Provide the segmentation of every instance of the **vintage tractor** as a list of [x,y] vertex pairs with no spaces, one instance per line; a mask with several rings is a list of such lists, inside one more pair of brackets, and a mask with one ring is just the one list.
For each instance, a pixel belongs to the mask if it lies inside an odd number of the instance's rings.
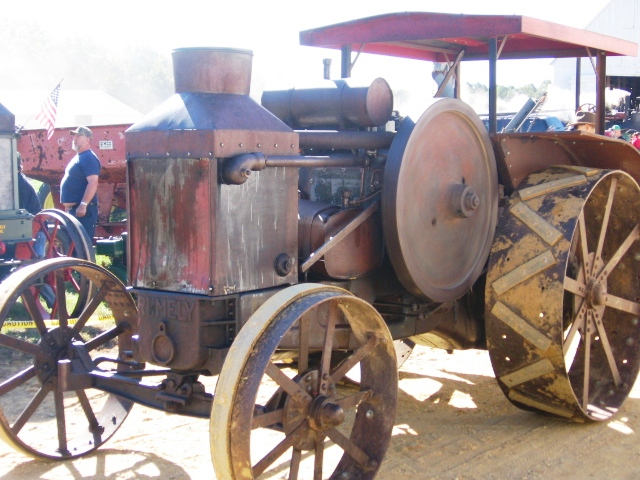
[[[19,268],[38,261],[72,255],[83,260],[95,261],[94,249],[86,233],[76,218],[62,211],[47,208],[33,215],[19,205],[20,190],[18,158],[16,146],[18,136],[15,131],[15,116],[0,104],[0,166],[3,172],[0,182],[0,281]],[[81,312],[86,299],[90,294],[91,283],[79,278],[75,282],[67,271],[66,275],[77,293],[79,301],[71,311],[76,315]],[[40,284],[31,289],[37,298],[41,293],[51,309],[54,305],[53,277],[43,277]]]
[[[82,456],[102,446],[120,426],[135,403],[177,414],[210,419],[211,454],[218,479],[251,479],[288,469],[290,478],[372,479],[377,474],[390,440],[397,402],[397,354],[405,355],[414,342],[446,349],[488,348],[499,385],[513,405],[571,420],[607,420],[618,411],[631,390],[639,370],[640,262],[640,154],[625,142],[583,132],[496,134],[494,103],[489,133],[473,109],[457,98],[434,98],[417,121],[394,114],[392,90],[382,77],[363,87],[338,79],[323,88],[264,92],[261,106],[249,97],[252,52],[232,49],[192,48],[173,52],[176,94],[126,131],[128,198],[128,288],[107,270],[86,260],[55,258],[20,268],[0,285],[1,432],[11,445],[37,458],[61,460]],[[576,56],[596,51],[600,83],[605,78],[601,63],[607,55],[636,54],[635,44],[521,17],[486,17],[420,13],[384,15],[302,33],[303,44],[341,48],[348,75],[352,47],[438,61],[442,55],[456,57],[449,71],[455,75],[460,58],[490,58],[494,74],[498,37],[514,36],[499,49],[505,57]],[[66,288],[68,271],[96,287],[77,318],[69,312],[77,297]],[[44,276],[53,277],[58,309],[45,314],[32,292]],[[17,329],[16,318],[33,323],[32,330]],[[332,445],[341,455],[323,454]]]

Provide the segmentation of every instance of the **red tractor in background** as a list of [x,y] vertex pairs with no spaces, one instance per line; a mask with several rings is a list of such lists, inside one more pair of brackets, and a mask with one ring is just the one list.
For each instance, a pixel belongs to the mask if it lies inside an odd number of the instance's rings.
[[[17,142],[19,136],[15,132],[15,116],[0,104],[0,166],[4,172],[0,179],[0,281],[15,270],[23,266],[46,259],[56,258],[73,254],[77,258],[95,261],[94,249],[91,242],[78,220],[62,211],[51,209],[45,209],[33,215],[19,204],[19,160]],[[82,288],[76,283],[77,290]]]

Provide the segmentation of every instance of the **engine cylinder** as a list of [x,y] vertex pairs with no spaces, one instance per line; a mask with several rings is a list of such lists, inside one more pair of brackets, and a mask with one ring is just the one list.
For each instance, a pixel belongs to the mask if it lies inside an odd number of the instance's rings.
[[389,85],[383,78],[377,78],[367,87],[352,87],[344,80],[337,80],[328,88],[292,89],[284,91],[268,91],[263,93],[261,101],[262,105],[293,128],[337,128],[370,127],[384,125],[390,118],[393,107],[393,94]]

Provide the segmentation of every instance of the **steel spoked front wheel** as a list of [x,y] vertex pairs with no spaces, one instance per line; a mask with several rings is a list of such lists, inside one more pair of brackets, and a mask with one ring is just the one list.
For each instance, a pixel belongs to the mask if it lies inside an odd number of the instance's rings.
[[[122,283],[107,271],[90,262],[71,258],[47,259],[15,271],[0,287],[0,433],[7,442],[17,449],[34,457],[58,460],[81,456],[98,448],[111,437],[123,422],[132,406],[131,402],[92,388],[89,376],[72,378],[73,365],[82,365],[78,370],[89,371],[99,368],[106,372],[128,370],[131,364],[126,362],[132,349],[132,332],[138,317],[135,304]],[[73,319],[69,314],[78,297],[67,286],[69,271],[72,278],[81,277],[97,286],[79,316]],[[52,314],[44,316],[45,302],[36,292],[45,276],[53,276],[53,293],[57,307]]]
[[[287,288],[272,297],[252,316],[233,343],[217,384],[210,426],[212,456],[217,476],[231,480],[251,479],[289,469],[288,478],[327,478],[342,475],[346,478],[372,479],[377,473],[389,443],[394,420],[397,397],[396,355],[388,329],[373,307],[344,290],[320,285],[306,284]],[[341,382],[352,368],[360,369],[360,384]],[[331,358],[337,349],[350,352],[336,365]]]

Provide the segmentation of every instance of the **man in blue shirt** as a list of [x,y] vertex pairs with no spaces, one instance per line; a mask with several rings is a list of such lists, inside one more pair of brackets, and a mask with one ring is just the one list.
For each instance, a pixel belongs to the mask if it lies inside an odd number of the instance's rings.
[[65,168],[65,173],[60,185],[61,191],[60,198],[67,211],[76,217],[83,226],[92,240],[93,238],[98,216],[97,192],[100,169],[100,162],[97,156],[91,149],[92,132],[88,127],[80,126],[69,132],[73,138],[72,147],[77,153]]

